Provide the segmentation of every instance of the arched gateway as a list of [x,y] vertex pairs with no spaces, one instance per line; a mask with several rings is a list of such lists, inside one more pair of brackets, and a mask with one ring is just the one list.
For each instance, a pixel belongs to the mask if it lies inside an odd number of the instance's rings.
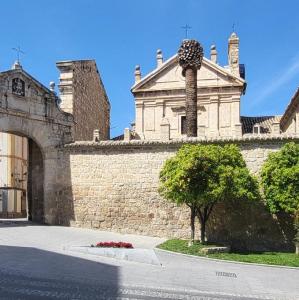
[[[26,138],[28,146],[27,162],[25,163],[28,169],[28,175],[26,170],[20,175],[27,174],[27,190],[20,185],[13,188],[20,191],[20,197],[24,197],[21,191],[26,190],[28,217],[36,221],[48,223],[55,223],[57,216],[57,204],[55,192],[55,188],[59,183],[59,174],[56,174],[57,170],[56,165],[59,163],[57,146],[63,144],[73,141],[73,129],[74,119],[71,114],[61,111],[56,103],[58,99],[55,93],[44,86],[23,70],[19,63],[16,63],[11,70],[0,73],[0,132],[13,134]],[[10,179],[17,176],[14,172],[9,171],[7,175]],[[18,211],[24,212],[24,204],[22,200]],[[3,189],[7,189],[7,193],[9,193],[10,186],[0,186]],[[5,153],[0,153],[0,160],[5,158]],[[25,157],[21,157],[16,156],[15,159],[20,159],[26,161]],[[2,133],[3,141],[11,142],[5,137]],[[1,170],[3,175],[5,170]]]

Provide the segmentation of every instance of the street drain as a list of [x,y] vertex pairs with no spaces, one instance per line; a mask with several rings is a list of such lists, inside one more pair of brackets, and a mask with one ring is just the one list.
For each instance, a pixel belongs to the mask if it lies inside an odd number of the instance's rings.
[[236,273],[224,272],[220,272],[216,271],[216,276],[230,277],[237,278],[237,277]]

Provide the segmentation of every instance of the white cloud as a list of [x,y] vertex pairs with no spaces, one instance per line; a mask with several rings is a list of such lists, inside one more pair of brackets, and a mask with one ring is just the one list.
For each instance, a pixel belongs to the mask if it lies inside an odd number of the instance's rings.
[[280,76],[278,76],[272,79],[268,84],[268,85],[263,86],[260,90],[262,91],[258,94],[258,96],[253,99],[252,98],[251,104],[255,104],[263,102],[266,98],[274,92],[293,78],[299,73],[299,55],[296,55],[293,60],[291,64],[285,70],[280,73]]

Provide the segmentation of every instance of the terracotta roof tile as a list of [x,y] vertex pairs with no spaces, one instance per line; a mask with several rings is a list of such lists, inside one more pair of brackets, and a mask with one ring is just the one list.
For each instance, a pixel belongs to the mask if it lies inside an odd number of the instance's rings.
[[124,140],[124,134],[117,136],[112,138],[113,141]]

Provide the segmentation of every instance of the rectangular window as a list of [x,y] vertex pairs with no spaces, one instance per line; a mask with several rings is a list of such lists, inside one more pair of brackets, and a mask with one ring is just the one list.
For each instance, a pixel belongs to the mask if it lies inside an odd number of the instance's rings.
[[254,125],[253,129],[253,133],[256,134],[260,134],[260,126],[258,125]]
[[181,134],[186,134],[187,129],[186,126],[186,116],[181,116]]

